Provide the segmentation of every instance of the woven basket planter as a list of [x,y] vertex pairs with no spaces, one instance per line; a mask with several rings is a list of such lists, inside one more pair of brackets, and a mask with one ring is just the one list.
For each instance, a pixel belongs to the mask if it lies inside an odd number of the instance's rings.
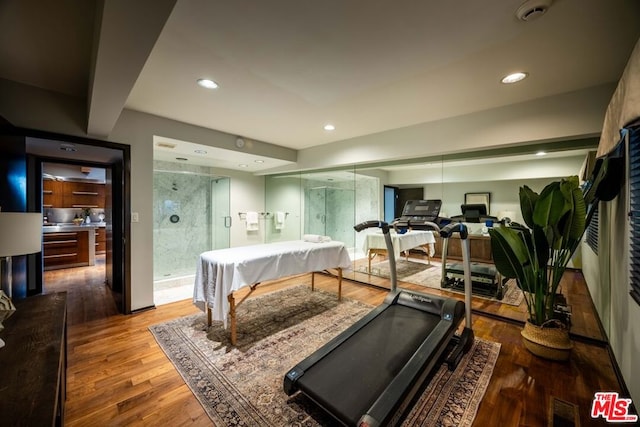
[[555,320],[546,321],[542,326],[535,325],[527,321],[524,328],[521,333],[525,347],[532,353],[543,358],[552,360],[565,361],[569,358],[572,346],[567,327],[559,321]]

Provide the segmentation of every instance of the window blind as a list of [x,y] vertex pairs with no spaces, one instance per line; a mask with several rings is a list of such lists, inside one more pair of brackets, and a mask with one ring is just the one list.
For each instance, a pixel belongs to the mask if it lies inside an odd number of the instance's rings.
[[598,208],[596,205],[593,215],[589,224],[586,231],[586,242],[589,247],[593,250],[596,255],[598,254],[599,227],[599,221]]
[[630,129],[628,142],[629,162],[628,168],[629,174],[629,200],[630,240],[629,257],[630,279],[631,289],[630,293],[634,300],[640,305],[640,127]]

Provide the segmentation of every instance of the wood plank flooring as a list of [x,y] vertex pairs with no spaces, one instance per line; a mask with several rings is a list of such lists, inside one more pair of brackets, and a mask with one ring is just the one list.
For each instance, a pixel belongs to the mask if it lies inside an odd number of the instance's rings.
[[[188,300],[164,305],[154,309],[126,316],[119,314],[104,282],[104,271],[98,268],[45,271],[45,292],[67,291],[69,299],[68,359],[66,426],[212,426],[211,421],[148,330],[148,326],[200,311]],[[478,412],[473,426],[546,426],[552,396],[579,406],[581,426],[602,425],[591,420],[589,414],[593,394],[597,391],[622,391],[606,348],[593,342],[576,341],[570,361],[565,363],[547,361],[533,356],[521,345],[519,324],[487,316],[474,315],[473,326],[477,337],[500,342],[502,347],[492,378]],[[380,304],[386,295],[386,290],[345,280],[343,284],[343,296],[374,305]],[[262,284],[253,294],[258,295],[296,284],[310,283],[310,274]],[[580,306],[584,325],[597,324],[590,302],[572,301]],[[336,293],[335,278],[319,274],[315,281],[318,288]],[[565,286],[581,286],[581,274],[568,274]]]

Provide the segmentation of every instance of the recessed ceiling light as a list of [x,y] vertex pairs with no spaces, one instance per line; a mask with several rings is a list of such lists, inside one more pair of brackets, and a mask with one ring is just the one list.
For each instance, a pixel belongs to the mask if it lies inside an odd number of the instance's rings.
[[206,150],[198,149],[193,151],[196,153],[199,154],[207,154],[207,151]]
[[76,149],[75,145],[71,144],[61,144],[60,147],[61,150],[69,152],[75,152],[76,150]]
[[188,161],[188,159],[183,157],[176,157],[176,160],[183,161]]
[[246,164],[239,164],[238,166],[242,168],[246,168],[249,166]]
[[536,156],[543,156],[547,154],[545,151],[538,151],[536,154]]
[[509,84],[518,82],[524,79],[528,76],[528,74],[524,72],[517,72],[508,75],[502,78],[501,82],[505,84]]
[[254,160],[255,163],[259,163],[260,164],[264,163],[264,160]]
[[198,85],[205,88],[210,89],[214,89],[218,88],[218,84],[212,80],[202,78],[197,80]]
[[335,126],[331,124],[328,124],[324,125],[324,130],[328,131],[332,131],[335,130]]

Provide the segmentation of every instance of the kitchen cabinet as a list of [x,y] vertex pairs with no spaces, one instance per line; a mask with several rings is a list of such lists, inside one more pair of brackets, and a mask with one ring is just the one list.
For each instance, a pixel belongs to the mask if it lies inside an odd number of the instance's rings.
[[44,179],[43,182],[43,208],[60,208],[64,207],[63,194],[63,182],[50,179]]
[[98,227],[100,228],[96,228],[95,237],[95,253],[98,254],[102,254],[106,253],[106,229],[103,227]]
[[43,249],[44,269],[47,270],[82,266],[95,265],[95,241],[96,227],[90,226],[70,226],[66,227],[43,227],[44,231],[43,238]]
[[104,208],[105,204],[105,185],[96,183],[64,181],[63,184],[63,205],[67,208]]

